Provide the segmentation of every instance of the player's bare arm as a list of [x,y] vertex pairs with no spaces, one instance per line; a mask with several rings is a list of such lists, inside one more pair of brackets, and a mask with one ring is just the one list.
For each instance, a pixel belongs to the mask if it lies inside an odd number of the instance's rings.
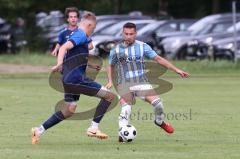
[[166,68],[170,69],[178,74],[183,78],[185,78],[189,77],[189,73],[186,72],[178,68],[171,63],[167,60],[159,56],[157,56],[153,59],[156,61],[161,65],[165,66]]
[[88,49],[91,50],[94,48],[93,43],[92,42],[88,44]]
[[54,49],[51,53],[52,56],[57,56],[58,51],[60,47],[60,44],[57,43]]
[[53,72],[58,71],[60,71],[61,66],[63,63],[64,56],[67,52],[69,50],[74,47],[73,43],[69,41],[68,41],[60,47],[59,52],[57,59],[57,65],[53,66],[52,69]]
[[113,65],[109,65],[107,69],[107,71],[108,83],[106,84],[106,88],[110,89],[111,88],[113,84],[112,79],[113,79],[112,74],[113,74],[114,66]]

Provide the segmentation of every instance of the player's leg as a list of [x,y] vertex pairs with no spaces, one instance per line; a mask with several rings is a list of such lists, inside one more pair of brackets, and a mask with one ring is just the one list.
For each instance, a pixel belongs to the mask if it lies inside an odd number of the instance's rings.
[[100,123],[103,117],[107,111],[108,109],[115,97],[115,95],[104,87],[101,87],[101,88],[96,95],[96,96],[101,98],[101,99],[97,107],[94,115],[90,126],[87,130],[87,135],[91,137],[96,137],[101,139],[105,139],[108,138],[108,135],[100,131],[99,126]]
[[132,100],[134,100],[134,96],[133,93],[129,92],[130,93],[127,93],[121,96],[120,100],[121,110],[120,114],[119,115],[119,128],[120,128],[129,124],[129,120],[131,113],[132,106],[134,101]]
[[73,115],[77,106],[76,102],[79,98],[79,95],[77,95],[65,94],[65,104],[62,109],[62,110],[56,112],[46,120],[43,124],[38,127],[31,128],[33,129],[31,130],[32,136],[32,144],[36,144],[39,142],[40,138],[41,135],[48,129],[61,122],[61,121],[70,117]]
[[174,131],[173,127],[168,123],[165,123],[164,120],[164,107],[162,102],[159,96],[157,95],[156,94],[154,90],[151,90],[149,94],[151,94],[146,96],[145,97],[145,101],[149,102],[153,107],[153,108],[155,115],[155,119],[154,123],[158,126],[165,130],[168,133],[173,133]]
[[[120,128],[129,124],[129,120],[131,113],[132,106],[134,102],[135,98],[134,99],[134,94],[131,92],[127,92],[129,93],[122,94],[120,99],[121,111],[119,115],[119,128]],[[119,142],[123,142],[123,141],[122,137],[119,136],[118,140]]]
[[89,79],[86,79],[81,83],[82,84],[78,86],[81,93],[82,94],[90,96],[95,96],[101,98],[100,102],[99,103],[96,108],[96,110],[94,114],[93,119],[90,126],[87,130],[87,135],[89,136],[96,137],[102,139],[104,139],[108,137],[108,135],[104,133],[102,133],[99,129],[99,124],[101,121],[104,115],[108,109],[114,99],[115,99],[116,95],[115,95],[109,90],[102,86],[96,82]]
[[101,98],[101,99],[98,105],[97,105],[95,113],[92,120],[91,125],[87,130],[87,135],[89,136],[93,136],[99,138],[105,138],[109,137],[105,134],[100,132],[98,126],[107,110],[111,104],[115,96],[114,94],[104,87],[96,82],[86,77],[85,77],[76,83],[69,83],[65,81],[64,83],[64,87],[65,91],[70,92],[76,94],[83,94],[89,96],[95,96]]

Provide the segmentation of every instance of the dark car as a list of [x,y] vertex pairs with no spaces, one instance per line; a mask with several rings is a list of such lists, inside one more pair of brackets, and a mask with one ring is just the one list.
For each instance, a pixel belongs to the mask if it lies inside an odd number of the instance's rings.
[[[109,51],[114,44],[120,40],[121,40],[121,34],[123,25],[127,22],[132,22],[136,24],[137,29],[140,29],[147,25],[156,21],[151,19],[149,20],[139,20],[130,19],[132,20],[122,21],[120,22],[104,29],[99,32],[99,34],[95,35],[92,37],[93,43],[95,49],[91,50],[90,53],[90,54],[102,56],[106,56],[109,52]],[[107,54],[106,53],[107,51]]]
[[[196,37],[196,38],[188,42],[187,51],[186,53],[189,55],[195,56],[195,58],[201,58],[199,57],[205,58],[211,55],[215,56],[214,57],[214,59],[218,58],[230,59],[231,61],[234,57],[228,53],[230,52],[228,51],[216,51],[215,47],[213,45],[214,42],[217,41],[221,41],[222,39],[226,39],[230,38],[231,39],[234,35],[234,25],[233,25],[227,29],[226,30],[225,32],[216,33],[208,34],[204,36],[200,37]],[[240,23],[239,21],[236,25],[236,34],[239,35],[240,31]],[[226,55],[222,54],[225,53],[226,53]],[[221,48],[220,46],[219,48]],[[211,50],[213,51],[210,51]]]
[[156,34],[167,33],[169,33],[179,31],[186,31],[189,26],[193,24],[193,23],[197,21],[194,19],[177,19],[175,20],[169,20],[161,21],[154,23],[148,25],[139,30],[137,36],[137,40],[141,40],[141,41],[145,42],[150,45],[153,49],[157,51],[157,53],[163,56],[164,56],[164,53],[161,47],[160,49],[157,44]]
[[[155,36],[156,32],[170,32],[182,30],[186,30],[188,27],[190,25],[196,21],[197,20],[187,19],[179,19],[177,20],[163,20],[154,22],[147,25],[143,27],[137,31],[137,35],[136,39],[145,42],[151,46],[158,54],[161,54],[161,50],[156,47],[156,45]],[[118,41],[122,39],[122,37],[118,37],[111,41],[111,40],[106,41],[101,43],[98,45],[97,46],[99,50],[101,55],[106,54],[106,55],[109,54],[110,49],[115,45],[116,41]]]
[[10,51],[11,45],[11,25],[4,20],[5,19],[0,18],[0,52],[3,53],[3,52],[5,53]]

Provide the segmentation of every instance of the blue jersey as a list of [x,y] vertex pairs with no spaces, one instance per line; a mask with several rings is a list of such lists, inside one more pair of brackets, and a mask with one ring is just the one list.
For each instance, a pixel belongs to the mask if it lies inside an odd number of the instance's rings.
[[67,82],[71,82],[76,83],[82,80],[84,80],[85,76],[85,73],[87,65],[88,60],[87,59],[89,50],[88,49],[88,45],[91,41],[91,39],[87,36],[85,32],[84,33],[81,29],[77,29],[77,30],[71,33],[69,39],[67,40],[73,43],[74,47],[68,51],[65,55],[63,63],[63,79]]
[[58,43],[59,45],[63,45],[70,37],[70,36],[73,32],[77,30],[77,28],[73,30],[70,30],[70,29],[66,27],[66,28],[63,29],[60,33],[58,37]]
[[71,33],[68,40],[69,41],[74,45],[74,47],[68,51],[65,55],[63,63],[63,78],[64,96],[64,100],[67,102],[75,102],[79,100],[80,94],[84,94],[90,96],[94,96],[98,93],[102,86],[96,82],[86,77],[86,69],[88,61],[88,45],[91,41],[91,40],[81,29],[77,29],[77,30]]
[[117,82],[119,84],[123,84],[127,82],[136,83],[146,82],[148,81],[145,74],[145,69],[144,58],[146,57],[152,59],[157,56],[156,52],[147,44],[143,42],[135,40],[135,41],[132,45],[128,46],[126,46],[122,43],[117,44],[115,48],[113,48],[110,52],[109,60],[109,64],[116,67],[118,77]]

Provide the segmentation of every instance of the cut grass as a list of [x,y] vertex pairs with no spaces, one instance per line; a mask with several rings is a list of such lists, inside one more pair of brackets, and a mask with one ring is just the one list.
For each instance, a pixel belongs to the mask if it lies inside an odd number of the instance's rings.
[[[39,125],[49,117],[54,111],[54,107],[57,102],[63,98],[63,94],[55,91],[48,85],[48,74],[44,73],[28,74],[0,74],[0,159],[32,158],[36,159],[49,158],[63,159],[78,158],[84,158],[88,159],[105,158],[111,159],[120,158],[136,158],[140,159],[145,158],[157,159],[161,158],[174,159],[236,159],[240,158],[239,150],[240,146],[239,124],[240,120],[239,112],[240,112],[239,102],[240,86],[240,65],[225,61],[218,61],[214,63],[207,61],[185,62],[174,61],[173,63],[191,73],[191,78],[183,80],[172,72],[168,71],[162,78],[173,83],[173,89],[168,93],[161,95],[165,107],[166,117],[167,121],[171,122],[177,131],[172,135],[168,135],[153,124],[152,111],[152,107],[139,99],[133,108],[133,112],[131,118],[131,122],[137,129],[137,137],[134,142],[126,144],[119,144],[117,141],[118,126],[117,121],[120,108],[118,107],[106,114],[101,124],[101,129],[110,135],[110,138],[106,140],[98,140],[94,138],[89,138],[85,135],[85,131],[89,125],[90,120],[84,121],[65,121],[55,127],[48,130],[42,137],[39,145],[31,145],[30,136],[30,128]],[[56,59],[44,54],[29,54],[24,53],[17,55],[0,55],[0,63],[10,63],[40,65],[45,65],[49,66],[55,64]],[[87,110],[95,106],[99,100],[93,97],[87,97],[82,95],[79,102],[77,111]],[[97,81],[106,84],[106,73],[102,71],[99,75]],[[105,67],[108,60],[104,60]]]
[[[151,106],[143,101],[137,100],[137,104],[133,107],[133,114],[131,122],[137,129],[137,137],[134,142],[126,144],[119,144],[117,141],[117,134],[118,126],[117,122],[119,111],[119,106],[105,116],[101,124],[101,129],[110,135],[110,138],[106,140],[98,140],[94,138],[90,138],[85,135],[85,130],[89,126],[90,120],[84,121],[65,121],[55,127],[48,130],[42,137],[39,145],[31,145],[30,138],[30,127],[39,125],[53,113],[56,102],[62,99],[62,94],[50,88],[48,84],[48,74],[9,75],[0,76],[0,95],[1,99],[0,108],[0,158],[5,159],[28,158],[40,159],[45,158],[67,159],[74,158],[106,158],[111,159],[120,158],[136,158],[140,159],[144,158],[193,159],[238,159],[240,156],[239,152],[240,146],[239,124],[240,118],[239,114],[240,74],[231,75],[222,73],[216,77],[213,73],[203,76],[197,75],[189,79],[184,80],[170,76],[168,72],[163,78],[174,84],[174,89],[165,94],[161,95],[165,106],[165,111],[168,115],[168,121],[172,123],[176,130],[173,135],[168,135],[153,124],[152,118],[149,116],[152,112]],[[78,102],[79,106],[77,111],[86,110],[96,105],[99,99],[81,96],[81,100]],[[99,75],[98,81],[105,83],[106,79]],[[187,118],[179,115],[176,118],[176,114],[185,114]]]

